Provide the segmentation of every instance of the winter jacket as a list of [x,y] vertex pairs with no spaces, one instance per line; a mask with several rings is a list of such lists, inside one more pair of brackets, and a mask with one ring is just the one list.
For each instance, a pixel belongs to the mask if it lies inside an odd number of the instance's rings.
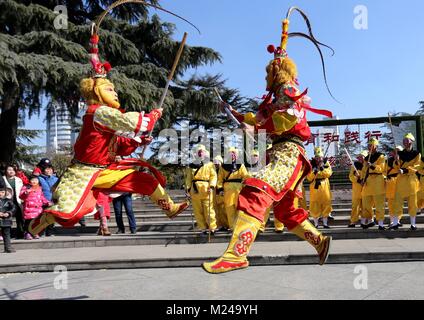
[[[18,205],[20,206],[22,205],[22,201],[19,196],[23,186],[23,183],[21,179],[15,176],[14,178],[15,180],[15,190],[13,190],[14,194],[15,196],[16,194],[16,199],[15,199]],[[3,178],[7,188],[13,189],[9,183],[6,176],[3,176]]]
[[[14,201],[6,196],[5,197],[0,199],[0,212],[5,213],[5,212],[9,213],[9,216],[4,218],[5,217],[0,217],[0,227],[12,227],[12,219],[15,214],[16,210],[16,205],[12,202]],[[10,192],[12,192],[12,189],[10,189]]]
[[43,206],[47,206],[50,202],[46,199],[44,195],[41,187],[35,189],[24,186],[20,194],[20,197],[23,201],[23,218],[26,220],[32,219],[38,217],[43,211]]
[[48,175],[41,174],[39,177],[40,185],[41,185],[44,196],[50,201],[52,201],[52,189],[53,187],[59,179],[58,178],[56,175],[46,176]]

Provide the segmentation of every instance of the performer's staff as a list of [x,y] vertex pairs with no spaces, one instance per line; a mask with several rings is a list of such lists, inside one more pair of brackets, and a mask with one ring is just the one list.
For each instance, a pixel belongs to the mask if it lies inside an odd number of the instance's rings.
[[[181,43],[176,56],[172,67],[167,79],[167,82],[161,97],[158,107],[158,109],[161,109],[162,107],[168,91],[170,83],[172,80],[177,66],[183,51],[185,44],[187,36],[187,32],[185,32]],[[144,145],[140,156],[143,160],[144,156],[144,153],[148,145]],[[149,131],[148,136],[150,139],[153,131]]]
[[398,159],[398,151],[396,147],[396,145],[394,133],[391,117],[390,113],[388,113],[388,118],[390,127],[393,140],[394,148],[394,152],[395,160],[397,163]]
[[343,148],[345,152],[348,157],[350,162],[356,173],[359,178],[360,176],[360,174],[353,162],[351,157],[349,153],[346,148]]

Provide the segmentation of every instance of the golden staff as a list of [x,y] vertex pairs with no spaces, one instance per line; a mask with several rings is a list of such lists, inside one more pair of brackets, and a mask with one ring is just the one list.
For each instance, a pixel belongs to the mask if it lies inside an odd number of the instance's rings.
[[[169,88],[170,83],[173,78],[175,71],[181,56],[184,48],[187,36],[187,32],[185,32],[181,43],[176,56],[174,60],[174,62],[170,72],[168,76],[167,82],[161,97],[158,107],[158,109],[162,108],[163,104]],[[147,145],[144,145],[140,156],[143,160],[144,156],[144,153],[146,149]],[[148,137],[151,137],[152,131],[149,131]]]

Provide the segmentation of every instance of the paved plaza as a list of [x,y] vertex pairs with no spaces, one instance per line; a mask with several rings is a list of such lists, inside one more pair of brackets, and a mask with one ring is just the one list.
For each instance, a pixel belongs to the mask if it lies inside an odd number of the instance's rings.
[[127,269],[75,271],[65,273],[38,273],[4,274],[0,275],[0,299],[5,300],[34,299],[68,299],[77,300],[102,299],[127,300],[131,299],[166,300],[237,300],[324,299],[336,300],[341,299],[424,299],[424,262],[405,262],[400,263],[348,264],[327,265],[322,267],[313,265],[271,266],[253,267],[235,272],[218,275],[207,274],[200,267],[196,268]]

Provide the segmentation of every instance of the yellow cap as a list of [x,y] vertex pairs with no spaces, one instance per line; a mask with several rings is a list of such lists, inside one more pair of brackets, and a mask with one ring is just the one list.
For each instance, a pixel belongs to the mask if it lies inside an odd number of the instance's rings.
[[255,149],[256,150],[252,150],[251,155],[254,156],[254,155],[259,156],[259,151]]
[[234,153],[238,154],[238,149],[234,147],[230,147],[228,151],[228,153],[234,152]]
[[198,144],[195,149],[196,151],[197,152],[201,150],[206,151],[207,151],[206,147],[202,144]]
[[368,145],[372,145],[377,146],[379,145],[379,140],[373,137],[369,139],[368,144]]
[[412,141],[415,141],[415,137],[411,134],[413,133],[407,133],[404,137],[404,139],[408,139]]
[[314,150],[314,155],[317,157],[323,157],[323,152],[321,148],[322,147],[315,147]]
[[213,161],[215,165],[216,164],[221,163],[222,165],[223,161],[223,158],[219,155],[215,157],[214,157]]

